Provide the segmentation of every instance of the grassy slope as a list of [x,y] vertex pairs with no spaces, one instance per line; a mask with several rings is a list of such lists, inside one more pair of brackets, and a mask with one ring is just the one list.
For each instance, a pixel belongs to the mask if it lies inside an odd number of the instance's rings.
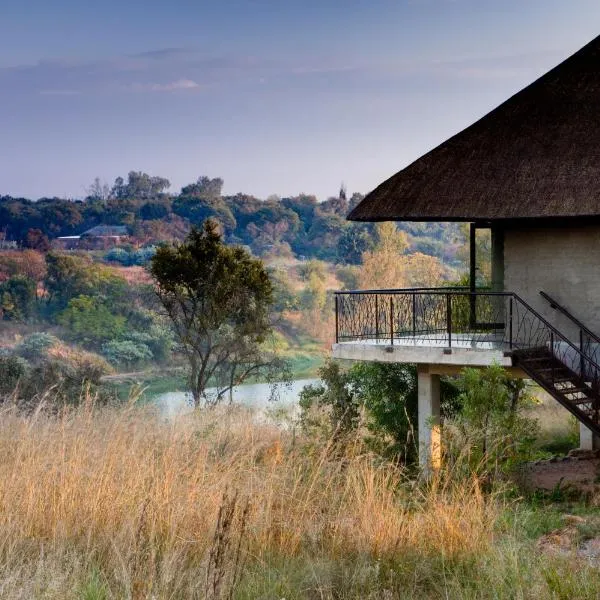
[[[266,599],[462,598],[599,598],[600,572],[581,561],[540,554],[536,549],[537,537],[560,526],[562,511],[589,513],[584,505],[557,506],[500,495],[483,495],[476,479],[453,481],[443,477],[428,488],[407,480],[402,472],[365,455],[360,447],[350,448],[343,457],[329,452],[326,444],[309,442],[271,426],[253,424],[250,413],[230,411],[206,412],[167,422],[147,408],[93,410],[90,406],[51,419],[39,414],[25,418],[5,409],[0,425],[0,597],[5,598],[228,598]],[[218,536],[214,535],[220,509],[222,518]]]

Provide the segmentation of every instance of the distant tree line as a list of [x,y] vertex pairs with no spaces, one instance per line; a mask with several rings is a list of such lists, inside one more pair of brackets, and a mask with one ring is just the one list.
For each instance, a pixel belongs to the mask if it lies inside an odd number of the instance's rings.
[[[272,196],[264,200],[242,193],[231,196],[222,195],[223,179],[200,176],[195,183],[184,186],[178,194],[169,193],[170,183],[168,179],[132,171],[125,179],[119,176],[111,187],[96,178],[83,201],[57,198],[42,198],[36,201],[0,195],[0,234],[10,240],[16,240],[21,246],[45,251],[53,238],[79,234],[97,225],[126,225],[132,237],[140,244],[154,244],[164,241],[184,239],[192,226],[200,226],[208,217],[218,222],[228,244],[248,245],[256,255],[285,254],[349,264],[358,264],[363,254],[373,249],[375,238],[372,224],[349,223],[346,219],[348,212],[362,200],[363,196],[355,192],[348,198],[343,186],[338,195],[321,202],[314,196],[305,194],[282,198]],[[454,261],[456,228],[448,224],[402,224],[401,228],[407,232],[412,250],[435,256],[447,262]]]

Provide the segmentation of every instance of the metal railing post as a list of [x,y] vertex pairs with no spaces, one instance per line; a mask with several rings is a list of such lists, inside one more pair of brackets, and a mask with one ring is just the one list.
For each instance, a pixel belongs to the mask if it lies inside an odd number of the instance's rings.
[[513,298],[511,295],[510,299],[509,308],[509,348],[512,349],[513,347]]
[[555,378],[554,368],[555,364],[554,357],[554,333],[551,329],[550,334],[550,349],[552,357],[553,361],[552,359],[551,376],[552,382],[554,382]]
[[[416,336],[416,293],[413,292],[412,297],[412,320],[413,338],[417,337]],[[413,341],[414,343],[414,338]]]
[[393,321],[394,315],[393,300],[393,296],[390,296],[390,335],[391,345],[393,345],[394,341],[394,325]]
[[335,296],[335,334],[336,344],[339,343],[339,315],[338,317],[339,309],[339,297],[337,293]]
[[452,345],[452,315],[451,298],[451,294],[446,294],[447,306],[447,325],[448,345],[449,349]]
[[583,357],[584,350],[583,335],[583,331],[581,328],[579,332],[580,340],[580,352],[581,350],[580,359],[580,375],[583,379],[584,377],[584,355]]
[[379,341],[379,315],[378,298],[378,294],[375,294],[375,328],[376,340]]

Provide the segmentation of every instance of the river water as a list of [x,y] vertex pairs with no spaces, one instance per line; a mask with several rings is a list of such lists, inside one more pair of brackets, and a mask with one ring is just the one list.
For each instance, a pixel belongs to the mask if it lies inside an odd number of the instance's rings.
[[[285,383],[276,383],[272,385],[266,383],[248,384],[236,386],[233,391],[233,403],[251,407],[263,412],[271,408],[284,408],[292,410],[297,406],[300,393],[305,386],[319,383],[319,379],[303,379]],[[166,415],[171,416],[192,410],[191,395],[187,392],[169,392],[157,396],[155,401]],[[207,393],[214,393],[214,389],[208,388]]]

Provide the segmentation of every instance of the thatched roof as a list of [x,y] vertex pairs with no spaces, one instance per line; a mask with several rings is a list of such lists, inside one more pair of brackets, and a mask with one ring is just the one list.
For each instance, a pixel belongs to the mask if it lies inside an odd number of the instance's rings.
[[349,215],[349,220],[364,221],[401,220],[408,221],[475,221],[479,220],[580,218],[600,215],[600,36],[574,55],[475,123],[422,157],[383,183],[367,196]]

